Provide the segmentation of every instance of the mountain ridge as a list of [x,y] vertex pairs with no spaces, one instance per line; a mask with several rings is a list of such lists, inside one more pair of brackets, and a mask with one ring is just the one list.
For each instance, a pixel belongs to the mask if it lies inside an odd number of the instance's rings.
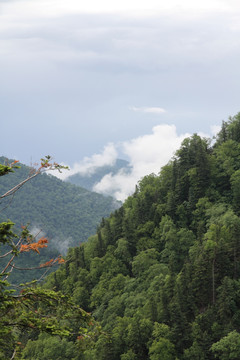
[[[49,239],[48,249],[43,249],[40,255],[32,254],[20,257],[16,260],[16,264],[19,264],[20,258],[24,258],[24,263],[30,267],[46,262],[50,258],[56,257],[60,253],[64,256],[70,246],[75,246],[87,240],[89,236],[94,234],[102,218],[107,216],[113,211],[121,205],[113,198],[97,194],[73,184],[67,183],[50,174],[43,173],[27,182],[11,197],[1,199],[0,208],[0,221],[5,221],[8,219],[15,223],[15,229],[21,229],[21,226],[29,224],[28,228],[35,235],[44,236]],[[20,169],[14,169],[14,172],[0,178],[0,195],[4,193],[18,184],[29,176],[31,168],[23,164],[19,164]],[[37,276],[37,272],[28,272],[26,278],[29,281]],[[16,282],[21,279],[21,275],[16,272],[15,275]],[[0,163],[7,162],[6,158],[0,157]]]

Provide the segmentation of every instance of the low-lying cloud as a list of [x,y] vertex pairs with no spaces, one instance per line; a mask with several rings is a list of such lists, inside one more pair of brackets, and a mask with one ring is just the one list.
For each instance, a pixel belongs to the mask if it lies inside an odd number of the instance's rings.
[[[117,159],[123,156],[119,154],[124,154],[124,158],[129,161],[129,167],[120,169],[117,174],[109,173],[104,176],[99,182],[94,185],[93,191],[107,195],[112,195],[115,199],[123,201],[134,192],[136,184],[146,175],[153,173],[158,174],[163,166],[167,164],[181,144],[185,138],[191,136],[191,133],[178,134],[175,125],[162,124],[153,127],[151,133],[135,138],[129,141],[122,142],[121,144],[116,145],[112,143],[106,146],[101,154],[94,154],[92,157],[86,158],[80,163],[75,165],[71,170],[71,174],[79,172],[86,175],[91,174],[99,167],[106,165],[113,165]],[[219,129],[219,126],[211,126],[212,135],[216,135]],[[206,134],[199,134],[203,137],[211,137]]]
[[[78,163],[74,163],[74,165],[69,169],[71,170],[63,170],[62,173],[56,175],[61,179],[64,180],[68,177],[77,173],[80,173],[81,175],[90,176],[95,173],[96,169],[103,166],[108,165],[114,165],[115,162],[117,158],[117,154],[118,154],[114,144],[112,143],[108,143],[104,148],[102,152],[98,154],[94,154],[90,157],[85,157],[82,161]],[[61,165],[65,165],[67,164],[63,164]]]
[[135,186],[142,177],[151,173],[158,174],[162,166],[164,166],[170,159],[178,148],[185,137],[190,136],[188,133],[178,135],[175,126],[162,124],[154,127],[153,126],[152,133],[132,139],[131,141],[127,141],[122,144],[122,150],[129,160],[132,169],[130,173],[123,170],[119,171],[116,175],[108,174],[103,177],[100,182],[95,185],[93,190],[105,194],[111,193],[117,199],[122,201],[134,191]]
[[65,238],[63,239],[62,235],[61,237],[58,237],[51,239],[51,243],[52,247],[58,250],[60,254],[64,256],[66,255],[69,248],[74,246],[74,243],[72,238],[71,237]]
[[[70,237],[66,238],[62,236],[64,235],[60,235],[60,236],[48,239],[49,241],[48,247],[51,249],[55,249],[59,251],[59,254],[64,255],[66,255],[69,248],[69,247],[74,246],[74,243],[72,238]],[[29,230],[31,231],[30,232],[34,237],[35,241],[37,241],[42,237],[47,237],[46,232],[36,225],[33,225]]]

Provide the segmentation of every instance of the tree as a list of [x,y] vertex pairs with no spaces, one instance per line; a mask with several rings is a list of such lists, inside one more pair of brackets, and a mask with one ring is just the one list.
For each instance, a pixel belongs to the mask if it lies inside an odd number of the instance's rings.
[[153,334],[152,334],[154,339],[149,349],[150,359],[151,360],[159,360],[157,359],[166,360],[174,360],[176,359],[176,355],[174,346],[169,339],[170,337],[170,332],[169,328],[166,324],[162,324],[156,323],[154,325]]
[[30,359],[47,360],[51,359],[72,360],[78,359],[77,355],[79,352],[73,341],[69,341],[65,338],[61,338],[58,336],[54,337],[50,337],[45,334],[41,334],[38,340],[30,340],[24,350],[23,349],[22,359]]
[[238,360],[240,357],[240,334],[235,330],[229,333],[228,334],[228,335],[222,338],[217,342],[212,345],[211,348],[212,351],[219,360]]

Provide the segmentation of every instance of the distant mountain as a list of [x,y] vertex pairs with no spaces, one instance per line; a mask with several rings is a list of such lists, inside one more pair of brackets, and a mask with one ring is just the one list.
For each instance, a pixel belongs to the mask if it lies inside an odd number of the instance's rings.
[[[86,241],[89,236],[95,233],[98,224],[102,218],[107,216],[113,211],[121,205],[111,197],[106,197],[101,195],[87,190],[79,186],[64,182],[52,175],[41,174],[24,185],[14,196],[11,200],[11,204],[8,204],[10,199],[6,198],[1,201],[0,208],[0,221],[10,218],[18,227],[22,224],[30,223],[30,227],[37,229],[41,229],[48,237],[52,239],[57,248],[62,248],[63,250],[69,246],[77,245],[81,242]],[[0,195],[20,182],[28,176],[30,168],[21,164],[21,168],[5,176],[0,178]],[[5,162],[2,156],[0,163]]]
[[[87,190],[79,186],[64,182],[53,175],[41,174],[28,182],[16,192],[12,198],[7,197],[1,200],[0,205],[0,222],[5,221],[9,219],[15,223],[15,228],[18,229],[24,224],[29,224],[29,228],[34,235],[41,231],[41,236],[46,236],[49,240],[49,245],[47,249],[42,249],[40,255],[34,254],[25,254],[21,258],[23,263],[21,267],[30,267],[43,263],[47,260],[56,256],[60,253],[64,255],[70,246],[75,246],[87,240],[89,236],[95,233],[98,226],[103,217],[109,216],[111,212],[117,209],[122,204],[111,197],[107,197]],[[1,195],[18,184],[23,180],[29,176],[30,168],[20,163],[21,168],[14,172],[0,178],[0,193]],[[21,281],[21,275],[16,273],[15,278],[16,282]],[[27,282],[33,278],[35,273],[31,273],[28,278],[24,275]],[[0,156],[0,163],[4,163],[6,159]]]
[[65,181],[82,187],[91,191],[93,190],[94,186],[95,185],[106,175],[110,173],[113,175],[117,174],[120,170],[124,170],[126,172],[130,172],[131,168],[128,161],[120,159],[117,159],[114,165],[109,165],[98,167],[93,167],[89,172],[88,174],[84,174],[80,172],[75,174],[68,177]]

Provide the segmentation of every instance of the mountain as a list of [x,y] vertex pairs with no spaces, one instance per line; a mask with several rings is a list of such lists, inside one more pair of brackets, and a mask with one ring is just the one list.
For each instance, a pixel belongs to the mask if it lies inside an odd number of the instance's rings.
[[[117,174],[120,170],[124,170],[127,174],[131,169],[128,161],[120,159],[117,159],[115,163],[116,164],[97,167],[93,167],[89,169],[88,173],[82,173],[80,172],[75,174],[68,177],[67,177],[66,181],[71,183],[82,187],[91,191],[94,189],[94,185],[101,181],[102,178],[106,175],[110,173],[113,175]],[[113,194],[108,194],[111,195]]]
[[[184,140],[174,157],[161,171],[160,176],[150,175],[141,180],[134,194],[127,199],[124,204],[107,218],[102,220],[96,234],[80,246],[69,250],[66,263],[48,277],[45,287],[60,290],[73,297],[74,301],[92,313],[103,329],[89,329],[89,337],[77,339],[71,338],[67,345],[75,355],[70,357],[66,354],[61,358],[79,360],[154,360],[161,359],[176,360],[187,360],[240,359],[240,174],[240,113],[223,124],[214,144],[207,139],[203,139],[196,134]],[[24,351],[24,359],[38,358],[42,360],[41,353],[52,349],[53,341],[48,337],[41,337],[28,343]],[[61,338],[54,338],[56,348],[65,346]]]
[[[38,257],[31,255],[25,255],[21,258],[27,259],[29,266],[33,264],[45,262],[49,257],[53,257],[60,253],[64,255],[70,246],[75,246],[87,240],[88,237],[96,232],[97,227],[102,218],[107,216],[113,211],[121,205],[112,198],[97,194],[72,184],[64,182],[52,175],[48,175],[44,173],[29,181],[17,191],[13,197],[8,197],[1,200],[0,209],[0,221],[5,221],[9,219],[14,222],[17,229],[24,225],[29,224],[29,228],[34,235],[40,232],[40,236],[46,236],[49,240],[49,245],[48,249],[44,249]],[[20,163],[21,168],[14,171],[14,172],[0,178],[0,194],[4,194],[8,190],[12,188],[29,176],[31,169]],[[0,163],[4,163],[6,159],[2,157]],[[29,275],[28,281],[32,275]]]
[[[31,228],[41,229],[46,236],[53,240],[57,247],[61,248],[67,247],[66,241],[73,246],[79,244],[84,241],[96,231],[96,227],[103,217],[107,216],[113,211],[121,205],[110,197],[106,197],[72,184],[63,182],[54,176],[45,174],[41,174],[28,182],[16,192],[8,205],[9,198],[1,199],[0,220],[2,221],[7,218],[11,219],[18,226],[29,223]],[[2,194],[26,178],[29,174],[30,168],[20,163],[21,168],[15,170],[15,172],[1,178],[0,185],[0,193]],[[5,158],[0,158],[0,163],[4,163]]]

